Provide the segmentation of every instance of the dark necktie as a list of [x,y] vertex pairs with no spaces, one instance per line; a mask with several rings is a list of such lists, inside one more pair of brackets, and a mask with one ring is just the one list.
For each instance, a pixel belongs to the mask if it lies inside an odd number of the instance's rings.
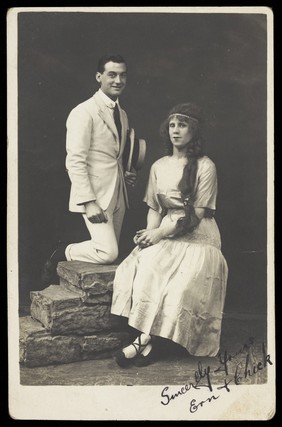
[[117,104],[116,102],[114,109],[114,119],[117,130],[118,132],[120,142],[121,140],[121,125],[119,109]]

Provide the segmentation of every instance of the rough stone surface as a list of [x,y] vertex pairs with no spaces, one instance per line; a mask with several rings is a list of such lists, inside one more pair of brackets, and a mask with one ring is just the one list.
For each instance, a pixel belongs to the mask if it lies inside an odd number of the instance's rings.
[[35,319],[41,322],[43,326],[49,330],[52,326],[53,320],[55,313],[59,313],[65,310],[72,308],[76,308],[81,307],[82,303],[81,299],[78,294],[68,291],[62,287],[57,285],[50,285],[49,287],[43,290],[39,291],[32,291],[30,294],[31,302],[31,316]]
[[112,298],[112,291],[108,290],[105,293],[104,288],[100,295],[95,288],[91,289],[92,288],[84,290],[73,285],[66,280],[62,278],[60,278],[60,286],[67,290],[77,294],[81,299],[81,301],[85,304],[89,305],[96,304],[111,304]]
[[42,366],[50,364],[75,362],[81,360],[82,352],[81,337],[53,336],[49,333],[30,317],[24,317],[20,319],[20,362],[30,367],[33,366]]
[[98,265],[76,261],[59,263],[57,270],[60,280],[60,285],[52,285],[42,291],[34,291],[30,292],[31,303],[30,312],[31,316],[20,317],[20,362],[28,366],[41,366],[59,363],[68,363],[76,361],[109,357],[113,350],[120,348],[124,343],[128,343],[129,332],[119,316],[115,316],[110,313],[113,281],[117,265]]
[[53,336],[41,326],[39,322],[33,320],[30,316],[20,317],[20,363],[28,367],[44,366],[52,364],[63,364],[85,360],[100,359],[111,357],[111,353],[129,342],[129,334],[125,332],[100,333],[95,335],[85,336],[76,335],[68,336]]
[[70,291],[61,286],[55,285],[51,285],[43,290],[37,291],[31,291],[30,295],[31,301],[38,299],[41,301],[42,306],[50,308],[54,311],[59,311],[74,307],[81,305],[81,300],[80,296],[76,293]]
[[58,276],[73,285],[84,290],[91,289],[93,294],[96,291],[97,294],[107,293],[108,291],[112,291],[113,282],[115,274],[118,264],[106,265],[98,265],[96,264],[78,261],[65,261],[58,263],[57,272]]
[[26,343],[29,337],[37,337],[44,336],[46,335],[46,331],[43,327],[39,322],[34,320],[29,316],[24,316],[26,317],[20,317],[19,321],[20,323],[19,349],[20,355],[20,362],[24,362],[25,360]]
[[[32,295],[31,312],[31,317],[41,322],[44,327],[54,335],[65,335],[76,334],[81,335],[94,333],[98,331],[109,330],[115,330],[119,327],[120,321],[117,316],[113,316],[110,312],[110,304],[83,305],[79,297],[77,296],[76,305],[60,303],[56,304],[54,300],[51,299],[51,292],[48,292],[48,300],[45,294],[40,291]],[[73,304],[74,299],[72,299]]]
[[84,340],[82,350],[82,356],[83,360],[87,360],[95,358],[99,358],[100,356],[105,357],[105,350],[110,356],[112,353],[112,351],[116,350],[129,343],[129,334],[125,332],[113,332],[108,334],[88,336],[84,337]]

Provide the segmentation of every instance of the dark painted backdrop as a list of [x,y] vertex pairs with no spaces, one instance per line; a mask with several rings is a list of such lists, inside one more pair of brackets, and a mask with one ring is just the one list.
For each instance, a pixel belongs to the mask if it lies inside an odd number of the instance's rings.
[[138,136],[147,140],[147,157],[135,190],[129,192],[131,208],[126,214],[120,246],[122,258],[133,248],[132,238],[135,231],[145,225],[146,207],[142,200],[151,164],[164,153],[158,132],[160,124],[173,104],[191,100],[202,106],[206,116],[205,135],[207,142],[207,153],[217,165],[219,188],[217,208],[217,221],[222,235],[222,249],[229,266],[229,278],[225,312],[265,312],[266,306],[266,98],[266,16],[257,14],[238,14],[76,13],[19,13],[18,54],[19,74],[18,99],[19,103],[18,132],[19,166],[19,285],[20,304],[28,304],[30,290],[41,289],[39,278],[42,264],[58,240],[79,241],[88,237],[80,215],[68,213],[69,180],[65,170],[65,121],[72,108],[92,95],[97,88],[95,80],[96,62],[102,54],[115,52],[122,54],[128,62],[128,85],[120,100]]

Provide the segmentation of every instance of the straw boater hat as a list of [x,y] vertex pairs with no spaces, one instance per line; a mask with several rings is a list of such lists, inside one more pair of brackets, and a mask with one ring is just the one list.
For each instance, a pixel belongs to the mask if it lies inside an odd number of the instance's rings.
[[139,139],[135,138],[135,132],[133,128],[131,128],[128,135],[123,155],[123,163],[125,171],[131,171],[132,167],[133,169],[138,170],[142,168],[145,159],[146,149],[146,141],[143,139]]

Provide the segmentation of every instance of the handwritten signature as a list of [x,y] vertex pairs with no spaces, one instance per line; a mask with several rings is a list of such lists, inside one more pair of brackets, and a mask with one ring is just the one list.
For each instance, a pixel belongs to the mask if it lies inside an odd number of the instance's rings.
[[220,397],[219,395],[217,396],[211,395],[213,396],[209,397],[205,400],[201,401],[198,403],[196,403],[196,399],[192,399],[190,402],[190,407],[189,409],[191,413],[195,413],[199,408],[199,407],[203,407],[204,404],[208,402],[209,403],[214,400],[216,400]]
[[[243,383],[248,377],[252,377],[269,365],[273,365],[270,354],[267,354],[264,342],[262,344],[262,351],[261,360],[257,361],[253,356],[253,348],[254,342],[253,338],[249,338],[248,343],[244,344],[236,353],[232,354],[225,351],[223,353],[219,353],[217,357],[219,364],[216,368],[211,368],[210,366],[204,367],[200,361],[198,362],[197,369],[194,373],[193,381],[190,382],[181,387],[176,393],[171,393],[169,386],[164,387],[161,392],[161,404],[166,405],[170,404],[175,399],[187,393],[192,390],[198,390],[206,387],[211,393],[214,393],[214,389],[219,390],[225,389],[227,393],[230,392],[230,384],[238,385]],[[190,401],[190,405],[189,409],[191,413],[195,413],[198,409],[202,407],[207,403],[217,400],[221,396],[218,394],[213,394],[205,400],[198,402],[194,398]],[[212,382],[212,373],[224,372],[224,383],[216,387]],[[231,371],[230,363],[231,361],[235,362],[235,369]],[[237,361],[237,357],[244,354],[246,353],[242,360]]]

